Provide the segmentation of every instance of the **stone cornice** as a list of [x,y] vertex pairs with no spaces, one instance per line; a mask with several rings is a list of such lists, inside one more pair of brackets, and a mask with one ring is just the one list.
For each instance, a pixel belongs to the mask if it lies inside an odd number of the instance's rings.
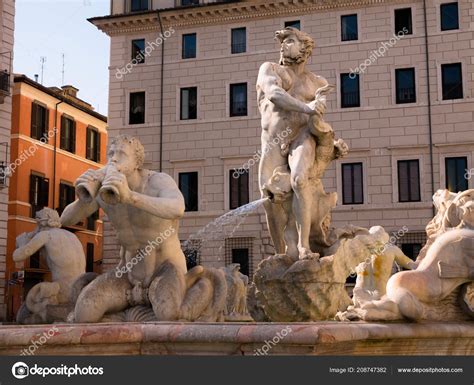
[[[105,33],[111,36],[134,32],[159,31],[158,13],[160,13],[164,30],[169,27],[180,28],[199,25],[228,23],[253,19],[277,17],[294,14],[299,15],[332,9],[361,7],[394,2],[394,0],[285,0],[277,1],[256,0],[235,2],[210,4],[201,7],[171,8],[146,12],[138,14],[123,14],[92,18],[88,20]],[[398,0],[397,3],[412,3],[414,0]]]

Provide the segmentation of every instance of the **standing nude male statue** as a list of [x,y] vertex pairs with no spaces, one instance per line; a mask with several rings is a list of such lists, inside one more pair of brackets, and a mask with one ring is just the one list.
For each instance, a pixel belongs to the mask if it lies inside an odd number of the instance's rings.
[[[257,100],[261,115],[262,135],[262,156],[259,167],[259,184],[262,196],[271,198],[264,203],[266,212],[268,226],[277,254],[294,254],[301,259],[308,258],[318,258],[319,254],[312,252],[310,246],[310,236],[315,196],[315,191],[324,194],[319,180],[330,161],[347,153],[347,147],[342,140],[334,141],[334,135],[328,124],[321,121],[326,108],[325,99],[318,94],[330,88],[326,79],[309,72],[305,67],[314,46],[314,41],[309,35],[294,28],[289,27],[275,33],[281,44],[279,63],[265,62],[260,68],[257,81]],[[265,187],[276,169],[289,166],[293,193],[292,206],[295,222],[287,224],[288,215],[278,196]],[[272,141],[284,130],[289,132],[286,141],[277,146]],[[318,145],[328,146],[317,137],[320,133],[325,142],[330,139],[329,151],[318,151]],[[322,164],[318,168],[318,156]],[[323,130],[319,131],[318,124]]]

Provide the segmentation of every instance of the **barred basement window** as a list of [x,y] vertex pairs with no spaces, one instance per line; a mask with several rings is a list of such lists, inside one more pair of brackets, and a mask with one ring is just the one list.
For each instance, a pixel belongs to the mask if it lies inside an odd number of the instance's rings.
[[225,239],[225,260],[226,266],[231,264],[236,263],[240,264],[240,272],[245,275],[249,276],[251,278],[253,274],[253,238],[249,237],[240,237],[238,238],[229,238]]
[[402,236],[398,236],[397,232],[392,232],[391,239],[396,239],[395,245],[401,249],[410,259],[416,260],[417,257],[422,248],[425,246],[427,239],[426,232],[410,232],[406,233]]

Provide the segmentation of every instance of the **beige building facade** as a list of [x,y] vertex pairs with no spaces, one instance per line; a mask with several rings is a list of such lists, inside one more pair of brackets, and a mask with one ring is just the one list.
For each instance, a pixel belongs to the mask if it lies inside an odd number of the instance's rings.
[[[5,178],[4,170],[8,161],[10,137],[11,133],[12,96],[12,85],[13,81],[12,76],[13,48],[14,34],[14,21],[15,5],[13,0],[0,0],[0,276],[4,277],[6,269],[7,235],[8,199],[8,178]],[[6,314],[5,293],[6,283],[3,278],[0,282],[0,320],[4,319]]]
[[[279,45],[273,40],[274,32],[287,26],[300,28],[315,38],[316,46],[309,62],[310,70],[325,77],[336,89],[328,98],[326,119],[350,147],[349,156],[333,163],[324,177],[325,191],[338,191],[339,200],[333,214],[333,225],[339,226],[349,223],[366,227],[381,225],[394,234],[407,254],[415,255],[425,240],[424,229],[433,212],[431,197],[438,188],[456,190],[474,187],[470,172],[474,154],[473,96],[474,84],[474,3],[469,0],[411,0],[257,1],[195,2],[113,0],[110,15],[90,19],[96,26],[111,37],[109,113],[109,136],[124,133],[139,136],[147,151],[146,167],[170,173],[184,190],[189,209],[181,223],[180,233],[183,241],[213,220],[236,206],[259,198],[257,179],[261,128],[255,88],[259,66],[266,61],[279,61]],[[266,227],[264,214],[261,208],[235,223],[193,236],[193,242],[199,246],[198,260],[204,265],[221,266],[233,262],[248,263],[248,273],[252,273],[260,260],[273,251]],[[116,264],[119,250],[109,224],[105,225],[104,266]],[[248,178],[233,178],[234,169],[248,169]]]

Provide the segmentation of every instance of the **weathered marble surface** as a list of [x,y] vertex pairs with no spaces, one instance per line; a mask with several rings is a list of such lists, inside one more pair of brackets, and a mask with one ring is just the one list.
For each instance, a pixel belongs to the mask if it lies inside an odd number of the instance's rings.
[[417,269],[410,271],[403,271],[392,276],[387,283],[385,296],[378,300],[362,302],[342,313],[338,314],[338,319],[345,320],[362,319],[368,321],[407,319],[417,321],[422,320],[455,321],[470,319],[474,319],[474,297],[473,292],[474,270],[474,190],[467,190],[454,195],[445,190],[439,190],[433,197],[434,205],[439,210],[437,214],[427,226],[428,241],[417,260]]
[[259,166],[259,184],[262,197],[271,198],[264,203],[269,231],[277,254],[285,254],[294,259],[317,258],[321,247],[326,247],[330,245],[328,241],[331,209],[335,206],[337,195],[325,193],[321,180],[326,169],[333,160],[345,156],[349,149],[342,139],[335,140],[335,135],[330,125],[322,119],[326,109],[326,96],[333,88],[324,78],[309,71],[305,66],[314,48],[314,41],[309,35],[294,28],[289,27],[275,32],[275,37],[280,43],[280,63],[266,62],[260,66],[257,81],[257,100],[261,117],[262,133],[261,137],[262,155]]
[[31,288],[17,314],[17,322],[23,324],[48,323],[56,321],[65,321],[69,312],[73,307],[74,301],[70,300],[74,291],[74,284],[77,278],[85,273],[86,263],[83,247],[76,235],[66,230],[60,228],[61,224],[59,216],[55,209],[45,208],[36,213],[37,228],[33,232],[20,234],[16,240],[16,249],[13,254],[13,260],[18,263],[25,260],[37,252],[43,257],[51,273],[52,281],[39,283]]
[[338,241],[334,243],[334,248],[328,248],[326,253],[333,253],[320,258],[307,258],[295,262],[291,257],[284,255],[271,256],[263,260],[259,265],[254,275],[254,286],[250,292],[249,299],[250,311],[254,319],[258,321],[271,320],[277,322],[291,322],[312,321],[332,319],[338,311],[344,310],[351,304],[351,300],[346,291],[345,284],[347,277],[355,270],[357,266],[382,250],[389,237],[382,227],[376,225],[369,230],[360,228],[348,227],[344,232],[341,228],[337,233]]
[[[229,277],[226,270],[197,266],[188,271],[179,238],[179,220],[184,214],[184,198],[174,180],[168,175],[143,168],[144,148],[138,139],[124,135],[112,139],[108,153],[108,164],[100,170],[89,170],[76,180],[77,200],[66,207],[61,217],[61,223],[71,226],[101,208],[107,215],[116,231],[121,248],[119,265],[114,269],[91,280],[84,276],[80,278],[75,286],[75,307],[67,320],[78,323],[92,323],[111,320],[116,321],[144,321],[153,319],[159,321],[224,321],[227,306],[230,317],[237,317],[237,309],[244,311],[246,307],[236,303],[245,295],[246,285],[238,275]],[[228,301],[228,291],[234,298]]]
[[[329,322],[295,323],[288,324],[282,323],[182,323],[151,322],[147,323],[72,324],[56,324],[54,335],[34,350],[35,355],[201,355],[253,355],[265,345],[269,347],[267,355],[356,355],[369,356],[392,355],[474,355],[474,325],[470,323],[391,323],[387,324],[355,322],[347,323]],[[0,326],[0,355],[18,355],[42,334],[47,334],[51,326]],[[270,343],[283,330],[290,331],[275,344]]]

